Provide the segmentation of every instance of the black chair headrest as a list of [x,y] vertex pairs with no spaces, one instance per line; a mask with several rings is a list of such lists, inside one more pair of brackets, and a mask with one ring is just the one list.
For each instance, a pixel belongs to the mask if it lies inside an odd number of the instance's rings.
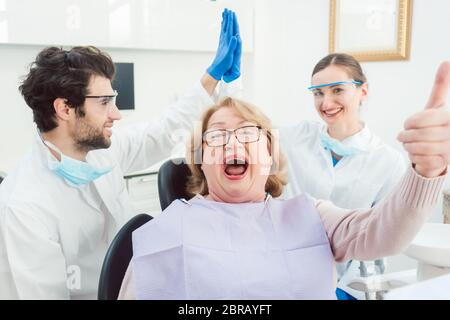
[[186,191],[186,186],[188,178],[191,174],[190,170],[186,163],[184,158],[176,158],[167,160],[160,168],[158,174],[158,186],[159,198],[162,211],[171,204],[174,200],[182,198],[189,199],[190,195]]

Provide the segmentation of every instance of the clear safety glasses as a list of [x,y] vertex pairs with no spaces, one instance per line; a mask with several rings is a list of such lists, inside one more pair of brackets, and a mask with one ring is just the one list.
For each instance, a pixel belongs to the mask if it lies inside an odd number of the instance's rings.
[[352,80],[350,81],[345,81],[335,82],[323,84],[308,87],[307,89],[311,91],[315,89],[319,89],[320,88],[333,86],[349,84],[362,85],[363,83],[359,81]]
[[118,92],[115,90],[114,89],[114,94],[110,95],[86,95],[85,98],[92,98],[97,99],[98,103],[102,105],[111,106],[115,105],[116,101],[116,97],[118,96]]

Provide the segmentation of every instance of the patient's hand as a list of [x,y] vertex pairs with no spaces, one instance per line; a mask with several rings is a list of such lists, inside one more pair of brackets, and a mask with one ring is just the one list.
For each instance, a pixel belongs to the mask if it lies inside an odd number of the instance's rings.
[[446,61],[441,64],[438,70],[430,97],[424,111],[419,112],[406,120],[404,126],[405,130],[398,135],[398,140],[402,142],[417,173],[425,177],[435,177],[444,173],[450,161],[450,111],[446,104],[446,100],[450,86],[450,61]]

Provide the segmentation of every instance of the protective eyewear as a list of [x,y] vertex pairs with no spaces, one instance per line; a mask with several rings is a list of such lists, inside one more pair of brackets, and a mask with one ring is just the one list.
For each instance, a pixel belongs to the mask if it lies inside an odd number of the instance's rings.
[[349,84],[362,85],[363,83],[359,81],[351,80],[353,81],[344,81],[328,83],[314,86],[311,86],[306,89],[310,90],[317,89],[325,87],[340,85]]

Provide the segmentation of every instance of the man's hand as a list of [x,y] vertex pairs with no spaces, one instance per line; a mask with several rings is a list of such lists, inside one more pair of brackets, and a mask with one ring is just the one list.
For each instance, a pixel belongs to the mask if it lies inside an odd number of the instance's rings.
[[402,142],[417,173],[425,177],[435,177],[441,175],[446,169],[450,161],[450,110],[445,106],[450,84],[450,61],[446,61],[441,64],[438,70],[430,97],[424,111],[418,113],[407,119],[404,126],[405,130],[398,135],[398,140]]

